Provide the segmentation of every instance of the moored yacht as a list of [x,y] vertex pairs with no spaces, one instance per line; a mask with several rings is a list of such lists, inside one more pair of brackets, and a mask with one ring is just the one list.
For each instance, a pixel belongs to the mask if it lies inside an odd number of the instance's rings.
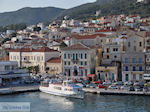
[[82,89],[83,88],[79,86],[74,84],[72,81],[68,80],[62,82],[57,80],[50,80],[48,81],[42,82],[40,88],[39,87],[40,91],[41,91],[49,94],[61,96],[68,97],[80,98],[83,99],[84,97],[84,93]]

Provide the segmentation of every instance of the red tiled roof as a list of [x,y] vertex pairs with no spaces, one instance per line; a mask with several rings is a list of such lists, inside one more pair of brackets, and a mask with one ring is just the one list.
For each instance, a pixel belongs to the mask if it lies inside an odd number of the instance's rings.
[[56,50],[54,50],[47,47],[43,47],[38,49],[27,48],[15,49],[11,49],[10,52],[59,52]]
[[47,61],[47,63],[61,63],[61,58],[60,57],[58,58],[52,58]]
[[97,37],[106,37],[106,35],[104,34],[99,34],[87,35],[79,35],[75,34],[77,35],[73,35],[71,36],[77,39],[95,39]]
[[80,43],[76,44],[75,44],[71,46],[65,48],[62,50],[89,50],[90,48]]
[[113,29],[112,30],[110,29],[102,29],[95,32],[115,32],[117,30]]

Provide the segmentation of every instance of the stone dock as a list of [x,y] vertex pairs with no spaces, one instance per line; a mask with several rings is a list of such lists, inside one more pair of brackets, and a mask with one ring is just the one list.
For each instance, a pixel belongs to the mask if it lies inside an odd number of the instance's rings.
[[4,95],[13,94],[19,93],[30,92],[34,92],[39,91],[39,85],[30,85],[26,86],[20,86],[12,87],[0,88],[0,95]]
[[108,90],[103,89],[89,88],[83,88],[83,89],[86,93],[90,93],[104,95],[136,95],[140,96],[138,95],[145,96],[150,96],[150,90],[149,92],[137,91],[139,92],[135,91],[130,91],[124,90],[120,90],[106,89]]
[[[138,92],[134,91],[120,90],[106,89],[108,90],[103,89],[93,88],[83,88],[83,91],[86,93],[90,93],[104,95],[136,95],[140,96],[138,95],[145,96],[150,96],[150,91],[148,92],[144,92],[142,91]],[[15,94],[20,93],[31,92],[35,92],[39,91],[39,85],[28,85],[24,86],[20,86],[12,87],[0,88],[0,95],[4,95]]]

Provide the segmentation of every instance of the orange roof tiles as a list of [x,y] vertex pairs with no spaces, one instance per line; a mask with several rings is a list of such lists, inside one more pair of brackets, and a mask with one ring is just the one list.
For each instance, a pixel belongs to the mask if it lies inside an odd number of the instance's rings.
[[98,34],[86,35],[79,35],[75,34],[77,35],[73,35],[71,36],[77,39],[95,39],[97,37],[106,37],[106,35],[104,34]]
[[59,57],[57,58],[52,58],[47,61],[47,63],[61,63],[61,58]]
[[113,29],[112,30],[110,29],[102,29],[95,32],[115,32],[117,30]]
[[79,44],[75,44],[71,46],[65,48],[62,50],[89,50],[90,48],[80,43]]
[[54,50],[47,47],[43,47],[38,49],[27,48],[15,49],[11,49],[10,52],[59,52],[56,50]]

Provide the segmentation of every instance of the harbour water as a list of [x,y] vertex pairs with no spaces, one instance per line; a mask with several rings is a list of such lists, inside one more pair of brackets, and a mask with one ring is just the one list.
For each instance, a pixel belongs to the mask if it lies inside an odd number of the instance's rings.
[[31,93],[26,93],[10,95],[0,96],[0,102],[30,102],[31,104],[31,112],[150,112],[150,97],[146,96],[122,96],[104,95],[90,94],[86,94],[86,96],[84,100],[78,99],[70,99],[63,97],[55,96],[39,92],[35,92]]

